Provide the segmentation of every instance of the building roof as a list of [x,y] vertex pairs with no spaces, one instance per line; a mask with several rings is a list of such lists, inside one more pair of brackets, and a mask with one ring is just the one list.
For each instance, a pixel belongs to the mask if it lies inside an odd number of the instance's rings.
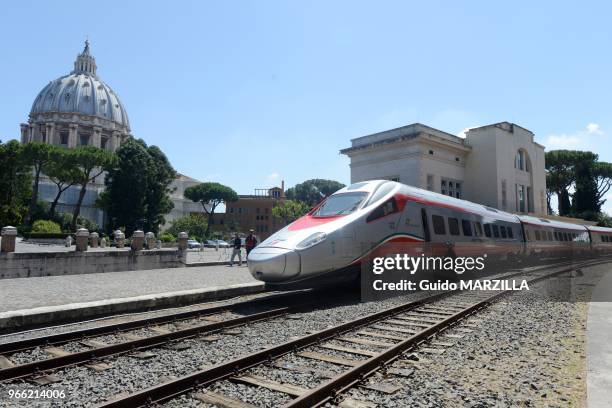
[[130,128],[127,113],[117,94],[97,76],[95,59],[90,52],[89,42],[86,40],[83,52],[78,55],[74,63],[74,68],[71,73],[51,81],[38,94],[31,108],[30,117],[43,113],[75,113],[99,117],[107,121],[111,121],[123,127],[129,132]]
[[425,135],[433,138],[439,142],[466,150],[470,149],[470,146],[466,144],[465,139],[449,133],[418,123],[415,123],[405,126],[352,139],[351,140],[351,147],[341,150],[340,153],[345,154],[358,150],[377,147],[406,140],[414,139],[420,136]]

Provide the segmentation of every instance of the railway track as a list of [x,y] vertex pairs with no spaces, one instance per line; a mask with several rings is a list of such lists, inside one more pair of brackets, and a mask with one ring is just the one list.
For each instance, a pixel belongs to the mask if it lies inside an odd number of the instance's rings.
[[[247,408],[249,404],[212,390],[212,386],[224,380],[253,387],[263,387],[275,392],[282,393],[290,398],[287,407],[311,407],[339,401],[341,394],[377,371],[398,359],[406,352],[427,343],[431,345],[428,351],[436,354],[436,346],[449,346],[450,342],[436,342],[431,339],[450,329],[467,317],[486,307],[509,291],[490,291],[475,293],[439,293],[365,316],[259,351],[168,381],[129,395],[116,397],[98,407],[139,407],[163,403],[190,392],[191,397],[208,404],[234,408]],[[269,368],[313,374],[325,380],[312,389],[281,382],[251,372],[256,369],[264,370]],[[585,261],[571,267],[549,266],[527,272],[514,272],[494,278],[503,279],[523,277],[531,284],[544,279],[570,272],[579,268],[610,262],[601,259],[593,261]],[[353,407],[369,407],[366,402],[344,399],[340,406]],[[281,361],[287,355],[303,363],[297,364],[288,364]],[[326,371],[316,366],[331,365],[335,369]]]
[[[174,346],[183,340],[200,336],[209,336],[245,325],[276,318],[313,306],[321,306],[321,300],[330,299],[330,292],[324,291],[305,290],[296,292],[275,294],[226,305],[217,306],[200,310],[183,312],[73,331],[0,344],[0,382],[29,377],[44,379],[51,371],[75,365],[89,363],[93,369],[102,370],[106,364],[101,362],[102,359],[130,352],[146,350],[167,345]],[[14,364],[15,356],[19,354],[19,360],[28,359],[27,353],[41,350],[52,357],[42,359],[34,357],[29,362]],[[237,315],[232,312],[245,308],[262,308],[267,310],[245,315]],[[100,339],[106,336],[113,336],[125,340],[110,344]],[[350,294],[342,297],[334,296],[334,302],[341,302],[351,298]]]

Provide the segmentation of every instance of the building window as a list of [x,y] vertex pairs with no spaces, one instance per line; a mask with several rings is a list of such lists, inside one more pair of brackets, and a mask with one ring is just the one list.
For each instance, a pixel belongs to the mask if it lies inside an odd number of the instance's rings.
[[69,138],[69,133],[66,131],[61,131],[60,134],[60,144],[64,146],[68,146]]
[[517,210],[520,212],[524,213],[525,211],[526,205],[525,186],[517,184]]
[[434,151],[433,150],[429,150],[429,154],[432,155],[434,154]]
[[460,158],[459,157],[455,157],[455,161],[458,162],[460,162]]
[[516,155],[515,162],[515,168],[520,170],[524,170],[524,152],[521,150],[519,150]]
[[108,137],[103,137],[101,138],[100,147],[102,149],[107,149],[108,143]]
[[434,191],[434,176],[430,174],[428,174],[427,177],[427,190],[432,191]]
[[507,186],[506,180],[502,180],[501,185],[502,205],[502,209],[506,210],[507,208]]
[[89,143],[90,136],[87,134],[79,134],[79,144],[83,146],[88,145]]
[[441,179],[441,193],[452,197],[461,198],[462,194],[462,182],[457,182]]

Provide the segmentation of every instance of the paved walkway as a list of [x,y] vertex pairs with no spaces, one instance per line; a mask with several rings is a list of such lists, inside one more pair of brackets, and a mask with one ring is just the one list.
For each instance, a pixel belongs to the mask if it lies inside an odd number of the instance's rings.
[[212,266],[132,271],[92,274],[5,279],[0,281],[0,312],[43,307],[130,297],[213,287],[223,287],[236,284],[257,282],[243,263],[243,267]]
[[589,308],[587,324],[587,407],[592,408],[607,408],[611,406],[612,398],[612,341],[609,341],[612,337],[612,271],[609,271],[598,283],[594,290]]

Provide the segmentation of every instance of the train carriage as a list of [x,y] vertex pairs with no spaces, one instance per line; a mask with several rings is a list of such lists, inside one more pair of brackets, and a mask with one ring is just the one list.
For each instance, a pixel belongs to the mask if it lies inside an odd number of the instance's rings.
[[612,228],[599,227],[593,226],[586,226],[589,233],[592,250],[597,253],[607,253],[612,252]]
[[530,216],[522,215],[518,217],[522,223],[525,236],[525,255],[530,256],[581,256],[590,251],[591,247],[589,237],[589,232],[585,226]]

